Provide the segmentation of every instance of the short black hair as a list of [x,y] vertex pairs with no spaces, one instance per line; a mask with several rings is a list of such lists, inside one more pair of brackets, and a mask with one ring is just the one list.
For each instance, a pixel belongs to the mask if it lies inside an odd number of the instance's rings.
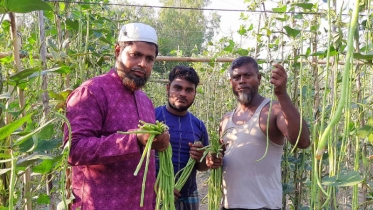
[[169,74],[169,81],[170,83],[177,78],[184,79],[192,83],[196,86],[199,84],[199,77],[197,73],[193,68],[182,65],[178,65],[173,68]]
[[[137,42],[140,42],[138,41],[124,41],[126,42],[121,41],[121,42],[116,43],[121,47],[119,48],[124,48],[128,46],[130,46]],[[158,45],[154,43],[150,42],[144,42],[152,45],[154,45],[156,48],[156,55],[155,57],[159,56],[158,55]]]
[[242,56],[238,58],[237,57],[234,61],[233,60],[229,69],[229,73],[232,73],[232,70],[236,68],[240,67],[244,65],[249,64],[251,63],[253,66],[257,71],[258,74],[259,72],[259,68],[257,63],[255,59],[249,56]]

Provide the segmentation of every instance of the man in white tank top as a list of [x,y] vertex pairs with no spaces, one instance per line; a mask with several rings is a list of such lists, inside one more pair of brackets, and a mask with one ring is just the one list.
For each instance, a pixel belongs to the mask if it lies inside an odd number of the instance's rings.
[[252,58],[248,56],[244,56],[238,58],[233,61],[229,69],[231,86],[234,94],[237,98],[238,104],[234,111],[225,115],[220,124],[220,130],[221,140],[225,147],[223,160],[210,156],[207,157],[207,165],[211,168],[216,168],[223,165],[223,210],[272,209],[281,209],[282,205],[281,160],[283,145],[286,138],[292,145],[296,145],[299,148],[307,148],[310,144],[310,133],[307,125],[305,121],[300,122],[300,113],[293,104],[289,96],[286,91],[287,75],[283,66],[275,63],[271,75],[270,83],[273,84],[274,93],[278,100],[272,102],[258,93],[258,89],[261,79],[257,62]]

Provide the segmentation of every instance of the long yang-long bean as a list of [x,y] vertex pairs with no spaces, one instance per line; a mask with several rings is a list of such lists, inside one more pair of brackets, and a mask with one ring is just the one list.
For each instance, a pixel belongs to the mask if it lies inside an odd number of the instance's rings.
[[168,130],[168,126],[162,123],[163,122],[156,121],[156,124],[147,123],[143,121],[140,120],[139,129],[140,130],[126,132],[118,131],[118,133],[125,134],[146,133],[150,134],[149,138],[146,144],[140,160],[138,164],[134,173],[134,176],[138,176],[137,175],[140,169],[145,158],[146,156],[146,160],[143,178],[142,185],[141,197],[140,202],[140,207],[143,207],[144,199],[145,188],[149,162],[151,150],[151,146],[153,142],[155,136],[162,133],[166,130]]

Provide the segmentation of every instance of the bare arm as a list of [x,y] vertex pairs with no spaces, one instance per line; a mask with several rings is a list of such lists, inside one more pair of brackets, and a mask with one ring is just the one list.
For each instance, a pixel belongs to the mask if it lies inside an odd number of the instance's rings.
[[[307,148],[310,144],[310,132],[306,123],[305,120],[300,118],[300,113],[293,104],[289,96],[286,91],[287,75],[284,68],[280,64],[275,64],[274,67],[275,67],[272,71],[271,82],[274,86],[274,92],[278,100],[280,107],[280,111],[277,116],[276,123],[278,128],[289,141],[293,145],[295,145],[299,148]],[[299,135],[300,130],[301,131],[300,136]],[[299,141],[297,142],[299,136]]]

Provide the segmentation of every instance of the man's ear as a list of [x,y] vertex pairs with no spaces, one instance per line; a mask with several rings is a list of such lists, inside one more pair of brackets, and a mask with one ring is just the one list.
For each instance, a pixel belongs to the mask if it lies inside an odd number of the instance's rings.
[[167,91],[169,91],[170,87],[170,83],[167,83],[166,88]]
[[170,83],[167,83],[166,88],[166,93],[168,97],[170,90]]
[[114,47],[115,52],[114,50],[115,55],[116,59],[119,55],[120,53],[120,48],[119,44],[116,44]]

